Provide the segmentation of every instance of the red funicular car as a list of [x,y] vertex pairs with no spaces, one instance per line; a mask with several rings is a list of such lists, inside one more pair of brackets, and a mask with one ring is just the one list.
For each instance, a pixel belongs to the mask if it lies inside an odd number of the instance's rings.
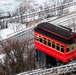
[[51,56],[55,57],[55,58],[60,60],[64,62],[66,62],[70,60],[71,59],[76,57],[76,33],[72,32],[72,30],[63,26],[59,25],[59,26],[54,25],[47,22],[42,22],[44,23],[41,23],[35,27],[34,32],[34,45],[35,49],[39,50]]

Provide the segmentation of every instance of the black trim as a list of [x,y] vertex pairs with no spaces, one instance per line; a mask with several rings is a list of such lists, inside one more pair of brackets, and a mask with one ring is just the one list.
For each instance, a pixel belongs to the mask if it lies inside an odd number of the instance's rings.
[[58,36],[54,35],[50,33],[40,29],[36,27],[34,30],[35,31],[45,35],[55,39],[65,43],[67,43],[67,40],[64,39]]
[[65,29],[58,26],[56,26],[47,22],[42,22],[44,23],[41,23],[36,27],[41,28],[43,29],[41,30],[47,30],[54,33],[64,37],[67,39],[70,37],[71,31],[69,31]]

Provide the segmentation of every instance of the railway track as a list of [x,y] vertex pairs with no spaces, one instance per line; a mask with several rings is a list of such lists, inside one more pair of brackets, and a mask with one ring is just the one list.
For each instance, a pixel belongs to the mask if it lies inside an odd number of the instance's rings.
[[[69,75],[70,75],[71,72],[76,72],[76,63],[71,63],[73,64],[64,65],[52,68],[46,69],[42,70],[44,69],[35,70],[26,72],[24,72],[16,75],[59,75],[63,74],[66,75],[64,74],[69,73]],[[71,73],[71,75],[72,75],[72,74]]]
[[[32,18],[37,16],[41,17],[38,15],[43,14],[43,16],[46,15],[46,11],[48,11],[48,13],[60,10],[66,8],[76,5],[76,2],[69,2],[71,3],[66,3],[60,6],[56,7],[49,7],[49,9],[45,9],[44,11],[44,9],[40,11],[35,11],[37,12],[30,13],[30,16],[29,14],[25,14],[23,15],[23,19],[26,20],[28,18],[32,17]],[[8,23],[15,22],[19,20],[20,21],[21,20],[21,16],[17,16],[9,19],[4,19],[4,21]],[[1,21],[1,20],[0,19],[0,21]]]

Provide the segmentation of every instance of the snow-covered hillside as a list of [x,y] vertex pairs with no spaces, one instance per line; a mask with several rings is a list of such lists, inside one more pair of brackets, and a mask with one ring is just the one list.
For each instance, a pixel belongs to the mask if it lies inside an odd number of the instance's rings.
[[0,11],[2,11],[6,12],[11,11],[9,12],[15,11],[15,10],[18,6],[20,4],[20,0],[0,0]]

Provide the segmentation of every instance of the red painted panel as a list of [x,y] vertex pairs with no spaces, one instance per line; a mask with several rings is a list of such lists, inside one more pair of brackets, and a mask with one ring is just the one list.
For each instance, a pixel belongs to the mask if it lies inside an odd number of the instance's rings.
[[[35,34],[37,34],[46,38],[55,42],[64,46],[64,52],[66,55],[66,49],[65,51],[66,47],[66,43],[64,43],[52,38],[44,35],[38,32],[34,32],[34,39],[35,39]],[[34,40],[34,41],[35,41],[35,40]]]
[[66,52],[66,56],[67,58],[65,59],[70,60],[73,58],[76,58],[76,50],[72,50],[74,51],[71,51],[67,53]]
[[52,56],[64,62],[68,61],[66,59],[66,58],[65,54],[58,51],[52,48],[40,43],[37,41],[35,41],[35,48],[37,48],[37,49],[42,51],[50,55],[51,56]]

